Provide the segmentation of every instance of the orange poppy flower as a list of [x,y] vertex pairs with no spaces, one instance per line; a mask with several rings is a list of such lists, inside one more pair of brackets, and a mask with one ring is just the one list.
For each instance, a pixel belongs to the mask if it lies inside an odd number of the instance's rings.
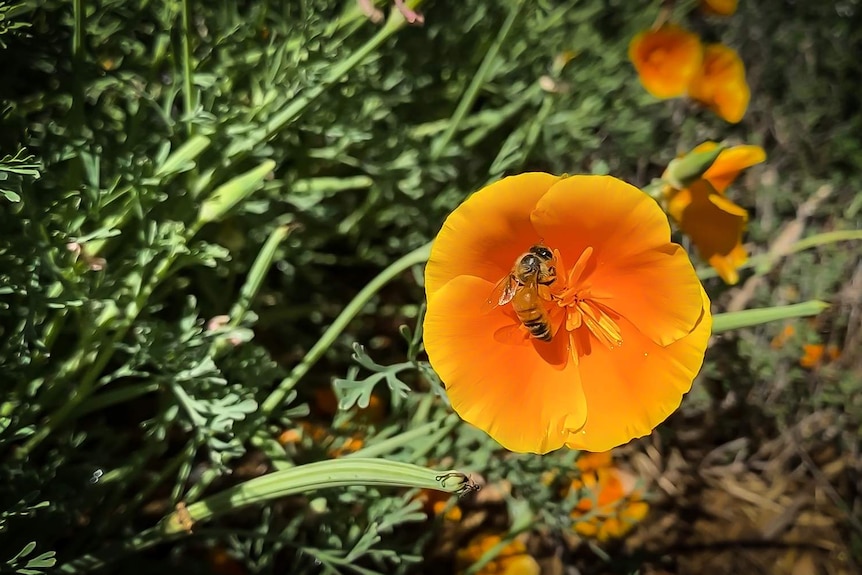
[[611,466],[613,462],[613,456],[611,451],[604,451],[606,452],[584,453],[580,454],[576,462],[577,468],[583,473],[594,471],[598,469]]
[[792,325],[788,324],[783,328],[781,332],[772,339],[769,346],[773,349],[779,349],[783,347],[796,333],[796,328]]
[[734,14],[737,9],[738,0],[701,0],[700,5],[701,9],[705,12],[716,15],[727,16]]
[[655,97],[665,99],[684,95],[690,82],[700,69],[702,62],[703,52],[700,40],[698,36],[673,24],[667,24],[656,30],[649,30],[641,32],[632,39],[629,45],[629,58],[633,64],[645,89]]
[[572,482],[571,489],[583,489],[590,492],[590,496],[582,497],[570,514],[575,521],[574,525],[575,531],[584,537],[595,538],[602,542],[614,538],[622,537],[647,515],[649,508],[648,504],[642,500],[642,494],[634,488],[635,479],[614,467],[607,467],[585,474],[579,479]]
[[710,109],[727,122],[737,123],[744,117],[750,98],[750,90],[746,81],[744,64],[735,50],[722,44],[710,44],[705,46],[701,70],[692,77],[688,89],[689,96]]
[[434,517],[442,514],[446,520],[456,522],[460,521],[462,517],[462,512],[460,508],[457,504],[449,507],[449,503],[453,496],[449,493],[430,489],[422,489],[414,499],[422,503],[423,510],[428,517]]
[[[683,189],[665,188],[668,214],[676,221],[682,231],[691,238],[701,257],[709,263],[727,284],[736,284],[739,279],[738,270],[747,260],[747,253],[742,244],[742,236],[748,221],[748,212],[724,196],[724,191],[738,176],[742,170],[765,160],[765,152],[759,146],[736,146],[722,151],[701,177]],[[707,151],[717,146],[716,142],[706,142],[696,147],[693,152]]]
[[832,344],[825,346],[822,344],[805,344],[803,347],[803,356],[799,361],[800,365],[805,368],[812,369],[818,366],[826,355],[829,359],[833,361],[840,357],[840,350],[836,345]]
[[[528,173],[495,182],[470,197],[448,217],[432,248],[425,275],[428,304],[424,325],[424,341],[430,362],[443,381],[454,410],[467,421],[487,432],[507,449],[518,452],[544,453],[564,446],[591,451],[605,451],[648,433],[678,407],[701,365],[711,327],[709,301],[683,248],[671,242],[667,218],[656,202],[635,187],[610,176],[559,177],[543,173]],[[532,304],[550,330],[549,343],[530,335],[510,303],[489,309],[497,283],[508,278],[518,257],[539,243],[554,251],[556,262],[556,279],[540,289],[516,286],[517,302]]]
[[[709,182],[719,194],[723,194],[730,185],[736,180],[743,170],[765,161],[766,157],[765,151],[760,146],[748,145],[738,145],[726,149],[721,152],[714,162],[704,173],[702,178]],[[701,144],[694,148],[693,152],[706,151],[714,148],[719,144],[709,141]]]
[[[476,572],[476,575],[539,575],[541,571],[540,567],[534,558],[527,553],[524,543],[520,539],[515,539],[504,547],[496,557]],[[456,557],[456,568],[458,573],[463,573],[487,552],[502,541],[502,537],[498,534],[480,533],[469,541],[468,545],[457,552]]]
[[299,427],[286,430],[280,434],[277,440],[283,446],[297,446],[303,443],[303,438],[307,437],[310,444],[324,447],[329,456],[335,458],[357,451],[364,446],[364,440],[361,434],[357,433],[346,437],[331,429],[321,424],[307,421],[300,421]]

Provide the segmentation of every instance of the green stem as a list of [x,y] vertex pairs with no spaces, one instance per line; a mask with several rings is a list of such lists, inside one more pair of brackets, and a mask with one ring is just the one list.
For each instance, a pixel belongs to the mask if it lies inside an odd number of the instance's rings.
[[163,542],[187,535],[194,526],[244,507],[296,494],[327,488],[359,485],[389,487],[424,488],[460,494],[477,489],[477,485],[464,474],[454,470],[438,471],[410,464],[371,458],[344,458],[313,463],[271,473],[239,484],[191,505],[176,510],[161,520],[158,525],[99,555],[88,555],[64,564],[59,570],[68,574],[95,570],[128,553],[138,552]]
[[712,334],[716,334],[726,331],[759,325],[773,321],[817,315],[830,306],[826,302],[814,300],[792,305],[750,309],[741,311],[724,313],[713,316]]
[[249,271],[247,279],[240,291],[237,301],[231,309],[229,315],[230,319],[229,326],[236,326],[241,323],[258,292],[265,276],[272,265],[278,246],[286,239],[293,229],[289,226],[280,226],[273,230],[258,254]]
[[186,130],[189,137],[193,136],[195,131],[193,122],[191,120],[191,115],[194,109],[193,79],[192,60],[191,37],[191,0],[182,0],[182,22],[181,41],[183,73],[183,94],[186,119]]
[[288,393],[308,372],[332,345],[340,334],[359,313],[368,301],[386,284],[402,272],[427,260],[430,255],[430,242],[403,256],[385,269],[362,289],[344,309],[312,348],[308,351],[299,364],[295,366],[291,372],[266,399],[261,405],[261,409],[264,414],[269,414],[279,407]]
[[[259,252],[249,271],[246,281],[240,291],[238,299],[229,312],[229,321],[228,326],[235,327],[241,324],[251,304],[258,292],[265,276],[271,266],[278,247],[290,233],[293,228],[289,226],[280,226],[272,231],[266,242]],[[213,342],[210,351],[210,355],[218,355],[228,344],[227,339],[221,338]]]
[[463,95],[445,131],[440,138],[435,141],[432,147],[431,154],[432,159],[438,159],[450,141],[474,103],[481,88],[484,84],[501,48],[512,28],[514,23],[524,4],[524,0],[516,0],[510,3],[510,11],[497,36],[487,52],[480,66]]
[[[363,448],[351,454],[346,455],[341,459],[354,458],[358,458],[379,457],[411,443],[415,440],[426,437],[436,430],[441,429],[441,437],[450,432],[457,424],[458,418],[455,414],[451,414],[442,421],[433,421],[408,431],[406,431],[382,441]],[[431,442],[432,445],[437,442]]]
[[453,470],[437,471],[411,464],[373,458],[343,458],[308,464],[254,478],[186,507],[185,512],[175,511],[163,519],[156,528],[164,535],[170,536],[185,531],[183,524],[189,521],[196,523],[207,521],[244,507],[296,494],[325,488],[351,486],[355,485],[424,488],[460,494],[476,487],[465,474]]
[[72,44],[72,51],[74,56],[78,59],[82,58],[83,41],[84,17],[83,0],[74,0],[73,5],[73,14],[74,24]]
[[80,409],[74,412],[73,417],[78,418],[96,411],[152,393],[159,389],[159,383],[141,383],[139,384],[127,385],[101,393],[95,396]]

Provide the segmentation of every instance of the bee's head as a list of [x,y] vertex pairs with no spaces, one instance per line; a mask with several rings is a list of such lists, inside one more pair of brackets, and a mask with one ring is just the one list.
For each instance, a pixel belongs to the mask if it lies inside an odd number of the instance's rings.
[[542,261],[538,256],[532,253],[527,253],[518,261],[518,271],[519,275],[537,274],[540,270]]
[[541,245],[535,245],[530,248],[530,253],[536,256],[543,261],[550,261],[554,256],[552,251],[548,247]]

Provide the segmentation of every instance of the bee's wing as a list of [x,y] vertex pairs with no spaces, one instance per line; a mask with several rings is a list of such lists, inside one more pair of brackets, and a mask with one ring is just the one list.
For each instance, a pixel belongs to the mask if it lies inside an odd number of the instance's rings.
[[517,282],[512,274],[508,274],[496,284],[483,306],[483,310],[486,314],[495,308],[509,303],[513,298],[516,292],[518,286]]

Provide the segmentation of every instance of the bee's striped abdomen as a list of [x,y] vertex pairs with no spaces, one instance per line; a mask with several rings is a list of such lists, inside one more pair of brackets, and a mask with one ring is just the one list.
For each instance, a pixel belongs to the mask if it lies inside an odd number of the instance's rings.
[[551,341],[552,337],[550,322],[546,312],[539,303],[536,308],[526,309],[516,309],[517,314],[522,323],[528,330],[533,337],[546,342]]

